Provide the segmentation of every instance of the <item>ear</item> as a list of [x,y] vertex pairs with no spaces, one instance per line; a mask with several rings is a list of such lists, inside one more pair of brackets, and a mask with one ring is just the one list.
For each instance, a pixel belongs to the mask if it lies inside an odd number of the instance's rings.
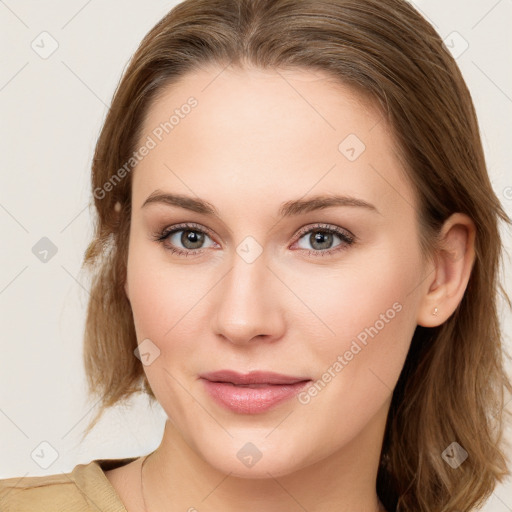
[[474,245],[476,228],[473,222],[467,215],[460,213],[454,213],[443,224],[440,235],[440,247],[434,255],[434,265],[433,277],[428,280],[428,288],[420,303],[417,318],[418,325],[426,327],[435,327],[445,322],[453,313],[461,301],[469,280],[475,257]]

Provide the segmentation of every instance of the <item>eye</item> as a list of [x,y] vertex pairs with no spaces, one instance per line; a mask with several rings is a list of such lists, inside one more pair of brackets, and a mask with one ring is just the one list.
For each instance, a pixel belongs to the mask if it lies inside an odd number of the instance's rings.
[[[153,239],[160,243],[168,250],[179,255],[187,256],[202,253],[204,249],[219,246],[212,240],[209,229],[194,223],[186,223],[169,227],[154,234]],[[355,238],[350,232],[338,227],[325,224],[317,224],[312,226],[308,226],[300,230],[298,234],[298,239],[295,243],[299,249],[307,251],[308,255],[319,256],[325,256],[346,249],[355,242]]]
[[[187,223],[173,226],[155,234],[154,239],[163,244],[165,248],[173,253],[187,256],[201,253],[203,249],[216,246],[216,244],[209,235],[209,230],[193,223]],[[209,245],[204,245],[207,240],[211,241]]]
[[[318,256],[324,256],[347,248],[354,243],[355,237],[349,232],[338,227],[324,224],[318,224],[313,226],[309,226],[301,230],[298,235],[300,237],[297,241],[299,248],[307,251],[309,255]],[[340,241],[335,245],[336,239]]]

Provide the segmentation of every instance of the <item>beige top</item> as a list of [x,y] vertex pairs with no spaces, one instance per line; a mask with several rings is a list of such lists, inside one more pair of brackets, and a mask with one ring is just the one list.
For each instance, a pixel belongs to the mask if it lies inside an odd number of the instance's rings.
[[127,512],[119,496],[107,478],[104,472],[127,464],[133,461],[138,457],[119,459],[97,459],[85,464],[78,464],[71,472],[45,476],[27,477],[19,477],[0,479],[0,511],[7,512]]
[[[5,479],[0,479],[0,512],[128,512],[116,491],[106,476],[104,472],[127,464],[137,459],[138,457],[120,459],[97,459],[85,464],[79,464],[69,473],[65,473],[35,477],[17,477]],[[379,503],[382,511],[386,512],[385,508]]]

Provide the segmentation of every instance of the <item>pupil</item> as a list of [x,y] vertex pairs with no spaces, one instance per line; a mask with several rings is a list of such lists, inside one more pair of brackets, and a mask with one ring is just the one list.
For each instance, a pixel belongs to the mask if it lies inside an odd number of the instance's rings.
[[[317,232],[312,234],[310,237],[311,244],[313,248],[320,249],[324,249],[329,248],[332,241],[332,233],[327,233]],[[317,243],[320,245],[315,247]]]
[[190,231],[184,231],[181,238],[181,241],[184,246],[189,249],[194,249],[200,247],[204,239],[204,234],[188,230]]

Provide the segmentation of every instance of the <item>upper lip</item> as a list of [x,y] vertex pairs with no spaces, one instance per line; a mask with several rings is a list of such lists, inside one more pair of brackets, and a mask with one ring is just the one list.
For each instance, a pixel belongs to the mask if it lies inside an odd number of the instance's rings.
[[242,374],[231,370],[220,370],[220,371],[205,373],[200,375],[201,378],[214,382],[225,382],[235,384],[272,384],[276,385],[281,384],[292,384],[309,380],[308,378],[285,375],[273,372],[261,371],[252,371],[246,374]]

